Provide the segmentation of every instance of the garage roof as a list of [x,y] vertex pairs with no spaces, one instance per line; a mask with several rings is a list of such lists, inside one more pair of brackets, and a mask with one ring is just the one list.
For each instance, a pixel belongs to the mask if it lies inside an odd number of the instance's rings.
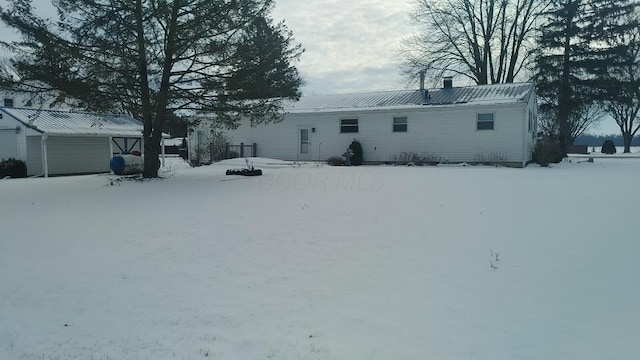
[[2,107],[0,111],[29,127],[43,133],[55,135],[94,135],[115,136],[138,137],[142,136],[143,123],[130,116],[126,115],[105,115],[79,112],[75,112],[55,110],[47,110],[20,108],[8,108]]

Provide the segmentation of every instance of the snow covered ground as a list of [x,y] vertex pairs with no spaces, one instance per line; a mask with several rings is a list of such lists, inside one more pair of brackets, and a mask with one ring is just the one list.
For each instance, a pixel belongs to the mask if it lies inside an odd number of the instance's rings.
[[593,163],[573,161],[547,168],[439,167],[364,166],[348,168],[253,159],[254,166],[263,168],[264,176],[249,178],[223,175],[226,169],[244,165],[244,160],[192,169],[172,158],[164,180],[112,182],[113,176],[99,175],[37,179],[0,180],[0,360],[46,360],[195,359],[636,359],[640,353],[640,312],[639,159],[598,159]]

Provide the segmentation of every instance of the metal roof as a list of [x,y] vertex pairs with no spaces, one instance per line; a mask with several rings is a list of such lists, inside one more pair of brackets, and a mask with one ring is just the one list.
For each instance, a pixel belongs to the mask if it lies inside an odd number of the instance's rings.
[[384,109],[399,109],[411,107],[436,106],[448,106],[465,104],[469,105],[480,104],[488,105],[527,102],[534,89],[534,83],[519,83],[517,84],[501,84],[461,87],[420,90],[405,90],[350,94],[302,96],[299,101],[286,103],[284,107],[287,112],[294,113],[369,110]]
[[131,116],[123,115],[105,115],[88,113],[52,110],[47,110],[20,108],[10,108],[2,107],[0,110],[26,125],[42,133],[62,135],[93,135],[116,136],[138,137],[142,136],[143,124]]

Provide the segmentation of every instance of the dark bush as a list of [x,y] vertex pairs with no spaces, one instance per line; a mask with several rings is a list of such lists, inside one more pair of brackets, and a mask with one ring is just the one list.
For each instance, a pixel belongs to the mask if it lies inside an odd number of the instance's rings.
[[351,159],[351,164],[356,166],[361,165],[362,165],[363,161],[363,150],[361,145],[358,141],[354,139],[352,143],[350,144],[349,149],[351,149],[353,153],[353,157]]
[[551,138],[544,138],[539,140],[536,144],[533,155],[533,160],[541,166],[546,167],[551,163],[559,163],[564,158],[563,153],[559,141]]
[[608,154],[615,154],[616,152],[616,148],[614,142],[611,140],[605,140],[603,144],[601,149],[601,153]]
[[27,170],[25,162],[12,158],[0,161],[0,179],[7,177],[16,178],[23,178],[27,176]]
[[346,162],[346,159],[342,156],[332,156],[326,160],[326,163],[331,166],[344,166]]

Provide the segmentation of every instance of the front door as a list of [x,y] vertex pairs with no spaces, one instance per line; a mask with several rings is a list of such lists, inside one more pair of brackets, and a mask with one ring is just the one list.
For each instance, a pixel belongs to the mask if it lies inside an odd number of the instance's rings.
[[309,126],[298,126],[298,160],[311,160],[311,150],[310,135],[311,131]]

